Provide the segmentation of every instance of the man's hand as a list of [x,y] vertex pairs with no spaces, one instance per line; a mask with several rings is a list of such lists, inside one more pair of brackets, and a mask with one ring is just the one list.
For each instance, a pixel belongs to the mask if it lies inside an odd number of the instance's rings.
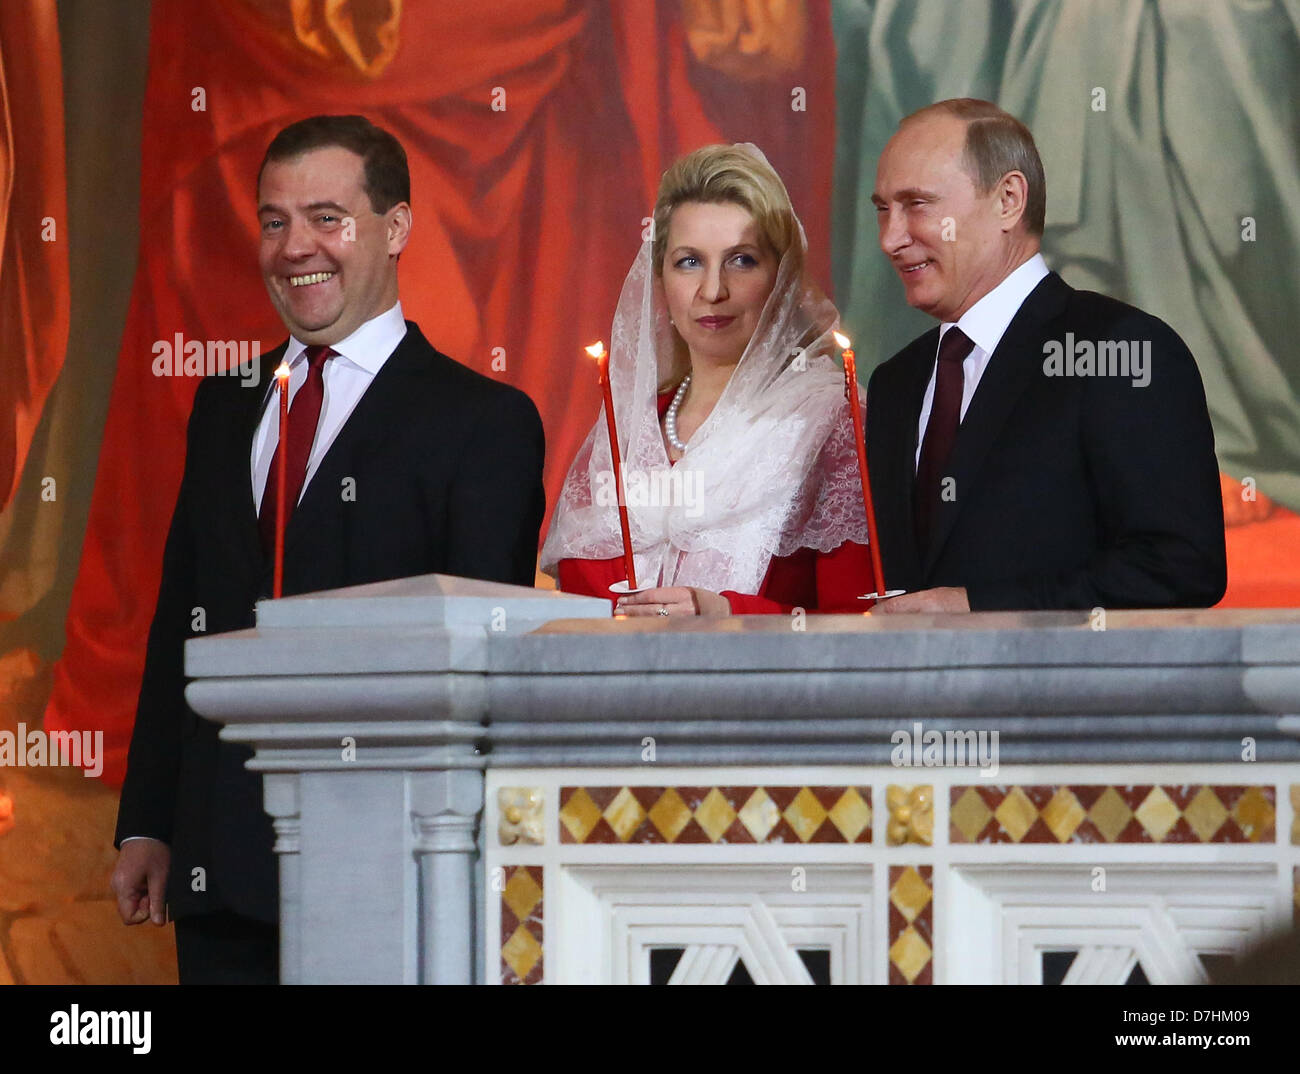
[[716,593],[694,587],[660,587],[621,597],[616,606],[615,614],[628,616],[683,615],[698,615],[725,616],[731,613],[730,605],[726,598]]
[[872,613],[898,614],[917,613],[958,613],[970,611],[966,589],[962,587],[941,587],[905,594],[876,602],[872,609]]
[[125,924],[132,925],[151,920],[157,926],[166,925],[166,909],[165,898],[171,850],[166,843],[150,838],[134,838],[121,844],[118,862],[112,875],[111,888],[117,898],[119,915]]

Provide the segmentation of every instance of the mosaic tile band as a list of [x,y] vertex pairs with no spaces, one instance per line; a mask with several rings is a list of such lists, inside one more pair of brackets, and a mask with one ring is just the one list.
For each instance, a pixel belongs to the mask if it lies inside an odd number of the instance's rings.
[[701,844],[760,843],[870,843],[872,838],[871,792],[869,787],[787,786],[676,786],[561,787],[559,816],[562,843]]
[[1025,785],[1003,786],[973,785],[950,787],[950,838],[952,843],[1270,843],[1275,840],[1276,788],[1268,785],[1129,785]]

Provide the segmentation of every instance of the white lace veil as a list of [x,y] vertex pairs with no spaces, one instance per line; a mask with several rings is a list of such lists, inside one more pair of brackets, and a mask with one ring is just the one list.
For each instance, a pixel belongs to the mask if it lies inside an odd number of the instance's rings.
[[[806,548],[828,553],[847,540],[867,544],[867,529],[843,374],[832,358],[838,315],[834,305],[801,275],[799,259],[787,251],[751,341],[712,412],[689,439],[685,456],[673,467],[663,440],[657,406],[658,386],[671,374],[675,342],[660,282],[652,267],[652,241],[645,241],[624,283],[612,325],[609,366],[638,582],[642,585],[693,586],[712,591],[758,592],[771,559]],[[542,570],[555,576],[561,558],[609,559],[623,554],[606,423],[602,412],[570,466],[541,556]],[[797,240],[806,249],[802,225]]]

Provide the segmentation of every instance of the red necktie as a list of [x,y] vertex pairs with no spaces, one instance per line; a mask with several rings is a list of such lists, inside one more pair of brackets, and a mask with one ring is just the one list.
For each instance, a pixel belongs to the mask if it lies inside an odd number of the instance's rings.
[[960,420],[964,382],[963,362],[974,347],[973,342],[955,326],[945,333],[939,347],[935,391],[917,468],[914,489],[914,519],[917,545],[923,560],[929,544],[931,523],[941,499],[943,472],[952,450]]
[[[327,346],[310,346],[304,351],[309,363],[306,381],[293,396],[289,414],[288,452],[286,462],[286,523],[291,518],[303,486],[323,401],[323,365],[335,352]],[[285,446],[278,443],[271,464],[259,513],[259,526],[264,549],[269,554],[274,546],[279,464],[279,453]]]

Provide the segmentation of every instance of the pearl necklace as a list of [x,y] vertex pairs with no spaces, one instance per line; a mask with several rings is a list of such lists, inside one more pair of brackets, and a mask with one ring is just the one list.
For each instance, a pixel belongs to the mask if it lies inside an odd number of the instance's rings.
[[664,421],[666,438],[674,449],[682,453],[687,450],[687,445],[677,437],[677,413],[692,379],[691,375],[687,375],[680,384],[666,412]]

